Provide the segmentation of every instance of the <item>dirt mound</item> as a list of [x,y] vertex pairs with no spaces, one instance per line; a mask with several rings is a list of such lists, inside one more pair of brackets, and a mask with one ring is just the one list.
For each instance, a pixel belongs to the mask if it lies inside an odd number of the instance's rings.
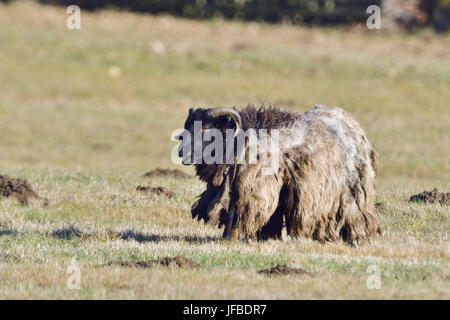
[[170,176],[182,179],[191,178],[193,177],[177,169],[169,170],[171,169],[164,169],[158,168],[153,170],[149,171],[142,176],[145,177],[163,177]]
[[149,193],[151,194],[167,196],[167,197],[171,198],[174,196],[174,192],[171,191],[166,188],[161,186],[155,187],[143,186],[139,185],[136,189],[136,191]]
[[299,268],[293,268],[289,267],[286,265],[282,265],[278,264],[277,266],[267,269],[264,269],[257,272],[260,274],[264,274],[268,276],[287,275],[301,275],[305,274],[310,275],[310,273],[303,270]]
[[181,256],[177,256],[175,257],[165,257],[160,259],[143,261],[133,262],[126,261],[117,263],[121,266],[132,267],[151,268],[159,265],[167,267],[191,268],[200,268],[201,265],[194,261]]
[[414,195],[410,197],[409,201],[412,202],[437,203],[438,202],[443,205],[450,205],[450,192],[446,193],[443,193],[439,192],[437,188],[432,189],[434,190],[428,191],[424,191],[420,193]]
[[378,203],[375,203],[375,209],[378,211],[382,211],[386,208],[385,207],[384,203],[380,202],[376,202]]
[[27,181],[23,179],[19,179],[11,178],[6,175],[0,175],[0,197],[4,197],[6,198],[13,197],[17,199],[22,205],[28,205],[30,199],[34,198],[35,199],[39,199],[44,201],[44,205],[47,205],[48,203],[47,199],[42,198],[33,190],[31,186]]

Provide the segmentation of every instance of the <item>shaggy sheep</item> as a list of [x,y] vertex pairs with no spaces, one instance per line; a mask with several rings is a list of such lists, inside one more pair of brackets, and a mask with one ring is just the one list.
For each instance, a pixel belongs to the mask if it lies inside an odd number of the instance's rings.
[[[255,238],[262,240],[273,238],[280,238],[284,223],[289,236],[296,238],[302,235],[322,242],[341,240],[352,245],[381,232],[374,209],[375,179],[377,168],[377,156],[360,125],[347,113],[341,109],[318,106],[302,114],[262,107],[258,109],[249,106],[240,111],[230,108],[190,109],[185,125],[185,133],[194,134],[194,121],[202,121],[202,130],[217,129],[225,135],[227,130],[233,129],[234,139],[238,139],[240,133],[253,129],[266,129],[268,137],[276,129],[279,140],[279,153],[275,154],[265,149],[258,149],[258,161],[252,164],[246,154],[241,162],[235,161],[250,150],[250,140],[246,138],[244,148],[239,148],[234,141],[233,155],[234,163],[200,163],[194,159],[194,139],[183,141],[178,149],[184,164],[194,164],[198,177],[207,183],[207,188],[191,208],[192,217],[220,227],[225,226],[223,237],[227,239],[243,236],[248,240]],[[270,174],[265,173],[274,157],[278,157],[278,167]],[[201,151],[207,146],[202,141]]]

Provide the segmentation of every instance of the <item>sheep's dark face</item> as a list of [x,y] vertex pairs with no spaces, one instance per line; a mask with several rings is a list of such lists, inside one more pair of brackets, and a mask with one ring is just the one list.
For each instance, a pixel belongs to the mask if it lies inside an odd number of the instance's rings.
[[182,163],[185,165],[197,164],[204,163],[202,156],[205,148],[210,144],[215,141],[215,137],[208,141],[205,141],[206,132],[212,129],[218,129],[222,134],[223,141],[225,141],[226,134],[224,130],[236,128],[234,122],[230,117],[225,115],[217,117],[213,117],[208,114],[208,109],[201,108],[195,109],[191,108],[190,110],[184,126],[185,131],[176,138],[182,141],[179,146],[178,151],[179,157],[182,158]]

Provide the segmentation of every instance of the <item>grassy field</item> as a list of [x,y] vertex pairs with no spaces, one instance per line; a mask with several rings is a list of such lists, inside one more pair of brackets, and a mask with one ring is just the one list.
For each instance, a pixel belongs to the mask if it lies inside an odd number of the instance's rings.
[[[449,208],[438,204],[408,203],[409,195],[436,187],[449,192],[450,183],[450,36],[437,36],[428,31],[413,36],[355,29],[317,29],[217,21],[204,22],[109,11],[82,14],[82,30],[68,30],[65,25],[67,15],[64,9],[21,3],[0,7],[0,174],[26,178],[40,195],[49,199],[47,208],[36,201],[25,207],[13,199],[0,199],[0,298],[12,299],[145,298],[153,299],[316,298],[388,299],[423,298],[450,299]],[[384,235],[355,249],[340,243],[321,244],[307,239],[275,241],[250,244],[220,241],[220,231],[194,221],[190,218],[190,205],[205,186],[196,179],[142,178],[142,173],[155,168],[177,168],[193,175],[193,169],[172,164],[170,153],[175,144],[169,139],[172,130],[182,127],[189,106],[243,105],[260,102],[276,104],[285,109],[303,111],[317,103],[345,108],[359,120],[380,156],[380,173],[377,183],[377,201],[384,203],[379,215]],[[201,270],[162,268],[145,269],[104,264],[120,261],[137,261],[180,255],[202,264]],[[282,263],[306,270],[313,275],[269,277],[258,274],[257,270]],[[172,199],[135,192],[137,185],[165,186],[176,194]],[[67,269],[74,257],[81,272],[81,288],[73,291],[67,287]],[[368,267],[373,265],[381,272],[381,288],[372,290],[367,287]]]

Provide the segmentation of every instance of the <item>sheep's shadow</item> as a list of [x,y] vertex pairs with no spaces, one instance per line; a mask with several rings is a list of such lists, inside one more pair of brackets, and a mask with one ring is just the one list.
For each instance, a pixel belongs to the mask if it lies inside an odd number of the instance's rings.
[[4,230],[0,230],[0,236],[5,236],[3,235],[10,236],[16,236],[20,233],[16,231],[11,229],[2,229]]
[[138,232],[135,232],[131,230],[126,231],[119,234],[121,239],[126,240],[134,240],[141,243],[150,242],[159,243],[157,242],[172,241],[185,241],[191,243],[200,243],[213,242],[217,242],[223,240],[219,237],[209,236],[195,236],[189,235],[185,236],[179,235],[166,235],[150,234],[146,234]]
[[[222,241],[222,238],[214,236],[173,235],[147,234],[130,230],[112,233],[115,238],[126,240],[133,240],[142,243],[146,243],[151,242],[155,243],[171,241],[184,241],[190,243],[198,243],[217,242]],[[89,238],[96,235],[87,234],[72,226],[69,227],[55,230],[52,232],[46,232],[45,235],[60,239],[70,240],[83,237]],[[20,232],[10,229],[0,229],[0,236],[18,236]]]
[[60,229],[54,230],[51,234],[51,236],[56,238],[70,240],[74,238],[80,238],[85,235],[77,228],[72,226],[69,226],[71,227]]

